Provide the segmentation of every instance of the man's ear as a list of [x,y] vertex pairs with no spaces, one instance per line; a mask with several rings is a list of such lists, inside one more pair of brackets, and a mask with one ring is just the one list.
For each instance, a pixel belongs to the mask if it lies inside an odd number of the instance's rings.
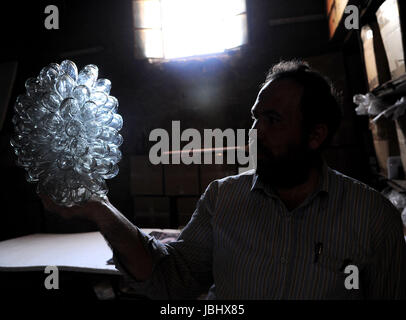
[[315,150],[319,148],[322,143],[326,140],[328,133],[328,128],[326,124],[316,124],[311,132],[309,136],[309,140],[308,142],[310,149]]

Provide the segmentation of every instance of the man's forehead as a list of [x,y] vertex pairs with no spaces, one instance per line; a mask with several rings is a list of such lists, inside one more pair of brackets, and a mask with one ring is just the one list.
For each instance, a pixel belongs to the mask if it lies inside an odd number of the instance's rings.
[[273,107],[277,108],[294,107],[299,105],[303,91],[303,87],[298,83],[292,79],[286,78],[282,79],[277,79],[271,80],[267,83],[264,86],[260,91],[257,99],[259,103],[262,108],[269,108]]

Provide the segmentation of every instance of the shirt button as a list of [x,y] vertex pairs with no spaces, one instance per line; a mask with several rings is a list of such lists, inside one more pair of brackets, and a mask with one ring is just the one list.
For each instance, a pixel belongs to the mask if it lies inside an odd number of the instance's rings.
[[281,262],[282,264],[286,264],[287,263],[287,259],[285,257],[281,257]]

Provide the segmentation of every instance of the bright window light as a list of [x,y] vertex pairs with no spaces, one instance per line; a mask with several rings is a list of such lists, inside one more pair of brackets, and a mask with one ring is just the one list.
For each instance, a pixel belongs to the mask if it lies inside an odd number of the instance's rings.
[[238,47],[247,42],[247,24],[245,0],[145,0],[141,1],[133,1],[133,7],[136,45],[142,50],[144,57],[170,59],[225,52],[223,51]]

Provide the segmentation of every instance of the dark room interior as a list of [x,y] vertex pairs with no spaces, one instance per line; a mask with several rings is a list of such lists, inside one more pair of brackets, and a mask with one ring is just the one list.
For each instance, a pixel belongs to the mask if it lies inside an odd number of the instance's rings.
[[[402,117],[382,115],[375,119],[383,111],[401,108],[406,91],[406,74],[403,60],[397,60],[398,69],[394,70],[391,59],[403,52],[406,36],[406,5],[405,1],[361,0],[274,0],[206,1],[207,11],[200,13],[208,21],[205,27],[211,40],[216,33],[225,32],[210,24],[228,2],[240,8],[233,17],[241,28],[236,45],[230,28],[222,39],[231,40],[231,45],[220,50],[201,54],[189,53],[205,40],[203,35],[195,35],[193,41],[183,40],[179,31],[177,44],[170,46],[164,36],[169,34],[169,18],[153,21],[153,14],[187,16],[190,6],[179,0],[144,0],[96,1],[56,0],[51,3],[41,0],[28,2],[16,1],[1,5],[0,96],[0,159],[1,169],[0,277],[10,296],[38,295],[46,297],[81,297],[100,300],[119,299],[143,300],[151,297],[135,291],[111,267],[107,272],[95,272],[65,267],[61,268],[59,290],[47,290],[44,286],[44,266],[14,268],[5,264],[9,253],[21,262],[12,246],[6,251],[7,241],[33,235],[51,235],[66,236],[98,234],[98,224],[80,218],[68,219],[45,208],[37,192],[37,183],[27,183],[26,170],[17,165],[17,156],[10,142],[15,130],[14,116],[17,97],[25,92],[27,79],[38,75],[44,66],[66,60],[73,61],[79,70],[90,64],[98,66],[99,78],[108,78],[112,83],[110,94],[119,100],[118,112],[124,121],[120,133],[124,141],[119,147],[122,157],[118,163],[119,173],[106,181],[109,201],[132,223],[163,242],[173,240],[189,222],[199,200],[212,181],[239,174],[239,163],[152,164],[149,157],[153,144],[150,135],[154,129],[161,128],[171,133],[174,121],[179,121],[181,131],[192,128],[203,134],[205,129],[249,130],[253,125],[251,110],[272,66],[280,62],[294,59],[307,62],[310,67],[330,79],[334,87],[342,116],[338,131],[322,152],[327,166],[376,190],[396,207],[399,221],[403,220],[406,237],[406,215],[401,213],[406,206],[406,148]],[[382,8],[387,2],[397,7],[390,13],[399,15],[388,19],[399,27],[389,35],[382,25]],[[354,97],[365,98],[367,93],[372,93],[380,112],[360,111],[361,105]],[[152,41],[158,33],[163,43],[151,47]],[[44,9],[51,5],[58,12],[51,22],[50,16],[57,13]],[[224,295],[225,299],[237,298],[236,294]],[[290,298],[289,294],[281,294],[280,299]],[[222,286],[216,284],[219,298]],[[178,150],[173,143],[168,151]],[[181,48],[189,52],[182,57]],[[198,299],[207,298],[204,291]],[[309,297],[291,294],[300,299]],[[250,299],[249,294],[240,296]],[[186,145],[184,140],[178,148]]]

